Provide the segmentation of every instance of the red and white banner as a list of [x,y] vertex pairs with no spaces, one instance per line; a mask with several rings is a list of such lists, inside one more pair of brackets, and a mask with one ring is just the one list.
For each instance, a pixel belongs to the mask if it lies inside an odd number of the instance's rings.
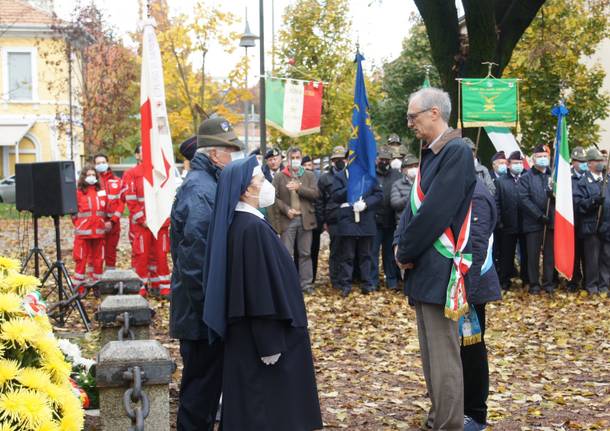
[[169,217],[175,194],[177,182],[173,150],[165,100],[162,61],[159,47],[154,29],[154,21],[149,20],[144,24],[143,35],[140,106],[141,125],[142,161],[144,173],[144,187],[146,218],[147,224],[152,233],[156,237],[159,230]]

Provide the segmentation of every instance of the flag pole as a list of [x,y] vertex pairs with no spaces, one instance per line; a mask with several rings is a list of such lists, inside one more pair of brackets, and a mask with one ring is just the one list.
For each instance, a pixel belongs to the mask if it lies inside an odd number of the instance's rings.
[[[558,146],[560,145],[558,132],[560,134],[561,122],[566,120],[560,117],[557,125],[558,131],[556,134],[555,141],[552,151],[554,150],[554,155],[558,154]],[[545,247],[548,228],[548,224],[545,223],[542,242],[541,247],[541,252],[544,254]],[[555,168],[556,170],[555,157],[550,157],[551,165],[551,181],[553,181],[554,173]],[[547,199],[545,215],[548,219],[550,210],[551,196],[548,196]],[[563,99],[560,99],[559,104],[561,106],[565,105]],[[553,185],[551,185],[551,193],[553,190]],[[550,156],[553,156],[553,153],[551,152]]]
[[266,152],[266,111],[265,102],[266,98],[265,87],[265,58],[264,35],[264,0],[259,0],[259,15],[260,35],[259,39],[260,45],[260,67],[259,90],[259,116],[260,114],[259,122],[260,144],[260,153],[264,156]]
[[603,211],[603,207],[606,196],[606,191],[608,184],[609,174],[608,170],[608,166],[610,163],[610,150],[606,159],[606,168],[603,183],[602,182],[603,187],[601,191],[602,202],[598,209],[597,221],[596,226],[596,233],[599,229],[602,215]]

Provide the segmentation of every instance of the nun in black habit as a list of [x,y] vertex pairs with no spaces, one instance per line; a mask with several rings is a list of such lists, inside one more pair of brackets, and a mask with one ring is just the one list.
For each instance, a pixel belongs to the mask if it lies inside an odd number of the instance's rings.
[[223,171],[218,182],[215,208],[209,232],[204,273],[207,288],[203,319],[209,328],[211,341],[220,339],[224,340],[223,393],[221,431],[309,431],[323,428],[304,303],[294,262],[275,232],[257,209],[274,204],[275,189],[264,177],[255,156],[230,163]]

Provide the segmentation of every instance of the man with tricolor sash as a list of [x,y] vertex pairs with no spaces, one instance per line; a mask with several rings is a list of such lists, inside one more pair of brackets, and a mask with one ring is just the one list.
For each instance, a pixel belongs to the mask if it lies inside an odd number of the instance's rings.
[[461,137],[461,132],[447,127],[451,111],[451,102],[447,92],[434,88],[424,88],[410,96],[407,115],[408,125],[423,142],[419,170],[412,189],[410,205],[403,213],[394,239],[396,262],[405,273],[405,290],[411,304],[415,306],[422,363],[427,387],[432,403],[426,422],[426,428],[438,430],[462,430],[464,426],[464,398],[458,319],[468,313],[465,286],[465,278],[472,263],[469,240],[472,198],[476,182],[472,153]]

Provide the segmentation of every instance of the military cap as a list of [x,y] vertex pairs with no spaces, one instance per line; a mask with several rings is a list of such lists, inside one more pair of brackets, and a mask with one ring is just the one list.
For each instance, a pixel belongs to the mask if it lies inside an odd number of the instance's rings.
[[182,156],[187,160],[192,160],[195,154],[197,147],[197,136],[192,136],[180,144],[179,151]]
[[281,152],[277,149],[275,148],[271,148],[267,150],[265,154],[265,160],[269,159],[269,158],[277,156],[281,156]]
[[306,155],[302,157],[301,163],[302,165],[309,162],[313,162],[312,158],[308,155]]
[[240,150],[245,150],[245,146],[236,136],[230,123],[224,117],[215,117],[204,120],[199,126],[197,136],[197,148],[212,147],[232,147],[237,148]]
[[492,163],[497,160],[505,160],[507,159],[506,155],[504,151],[498,151],[492,156],[491,161]]
[[583,147],[577,146],[572,151],[571,156],[572,160],[577,161],[583,162],[587,161],[587,155]]
[[389,135],[387,141],[388,144],[396,144],[400,145],[401,144],[401,140],[399,136],[397,134],[393,133]]
[[601,152],[596,148],[592,147],[587,150],[586,154],[587,158],[587,161],[602,161],[605,159]]
[[377,157],[381,159],[386,159],[391,160],[393,157],[391,149],[387,146],[383,146],[379,148],[378,152]]
[[535,147],[533,151],[533,154],[540,153],[549,153],[550,155],[550,150],[548,146],[543,144],[540,144]]
[[520,161],[524,160],[522,155],[520,151],[513,151],[510,155],[508,159],[510,161]]
[[345,158],[346,154],[346,150],[344,147],[340,146],[335,146],[330,157],[331,160],[337,158]]
[[404,158],[404,159],[402,162],[402,168],[413,165],[417,165],[419,164],[419,160],[416,156],[409,154]]

